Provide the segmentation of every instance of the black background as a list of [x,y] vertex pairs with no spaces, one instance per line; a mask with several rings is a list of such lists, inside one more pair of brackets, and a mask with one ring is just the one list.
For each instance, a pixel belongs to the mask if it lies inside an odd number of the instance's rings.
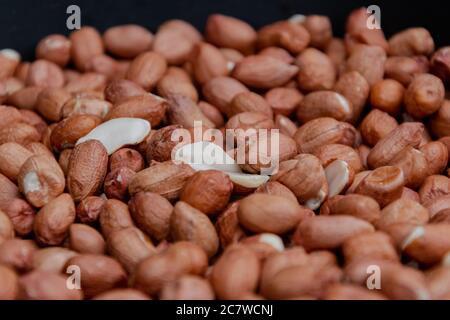
[[33,57],[34,48],[38,40],[44,36],[53,33],[60,33],[67,34],[66,23],[67,16],[66,9],[70,4],[78,4],[81,8],[83,25],[92,25],[103,31],[110,26],[127,23],[135,23],[143,25],[155,32],[158,25],[166,20],[175,18],[184,19],[194,24],[199,30],[203,29],[208,14],[219,12],[244,19],[256,27],[278,20],[286,18],[296,13],[309,14],[315,13],[331,16],[335,34],[342,35],[347,14],[353,9],[365,5],[378,4],[381,9],[381,22],[387,36],[406,27],[421,26],[428,28],[435,39],[437,46],[450,45],[450,14],[448,1],[427,0],[419,1],[408,1],[398,0],[382,1],[370,0],[366,1],[354,0],[339,1],[335,0],[217,0],[73,0],[0,0],[0,48],[13,48],[21,52],[28,59]]

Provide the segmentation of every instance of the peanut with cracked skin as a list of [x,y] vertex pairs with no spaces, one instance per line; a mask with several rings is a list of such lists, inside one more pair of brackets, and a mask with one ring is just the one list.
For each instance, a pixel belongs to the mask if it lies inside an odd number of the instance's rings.
[[36,207],[40,208],[47,204],[61,194],[62,194],[65,188],[65,180],[63,172],[54,158],[50,158],[45,155],[37,155],[29,158],[22,166],[19,173],[18,180],[19,188],[30,203]]
[[[343,38],[334,37],[329,17],[300,14],[256,29],[239,19],[219,14],[208,16],[204,35],[183,20],[170,20],[160,25],[155,34],[138,25],[117,25],[101,33],[92,27],[84,27],[66,36],[54,34],[41,39],[36,48],[36,60],[25,63],[13,49],[0,50],[0,276],[0,299],[85,299],[106,300],[224,299],[247,300],[280,299],[449,299],[450,231],[450,184],[448,162],[450,151],[450,105],[445,96],[449,81],[448,47],[436,48],[428,30],[418,27],[402,30],[387,40],[382,29],[368,29],[368,8],[360,8],[349,13]],[[189,148],[197,145],[224,156],[230,163],[200,163],[188,156],[201,154]],[[378,267],[381,272],[380,291],[367,290],[374,280],[367,268]],[[81,270],[81,289],[68,290],[75,284],[72,274],[76,264]],[[171,138],[181,130],[199,143]],[[228,134],[229,141],[221,141],[217,134]],[[194,122],[201,121],[202,137]]]
[[108,163],[108,157],[106,148],[97,140],[90,140],[80,144],[74,148],[70,158],[67,176],[67,184],[69,192],[75,201],[80,201],[89,196],[95,195],[99,190],[102,184],[106,174]]

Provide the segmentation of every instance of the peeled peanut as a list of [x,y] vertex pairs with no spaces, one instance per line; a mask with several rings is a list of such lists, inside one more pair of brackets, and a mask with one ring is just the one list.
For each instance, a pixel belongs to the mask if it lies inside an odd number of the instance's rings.
[[339,194],[349,187],[353,181],[354,177],[354,171],[352,167],[346,162],[342,160],[335,160],[325,167],[325,175],[327,180],[328,188],[328,196],[331,197],[335,196]]
[[[100,141],[105,147],[109,155],[112,154],[123,146],[137,144],[143,141],[150,131],[150,125],[148,121],[140,119],[124,118],[119,118],[110,120],[98,126],[88,134],[78,140],[77,145],[92,139]],[[110,138],[114,136],[114,139]]]

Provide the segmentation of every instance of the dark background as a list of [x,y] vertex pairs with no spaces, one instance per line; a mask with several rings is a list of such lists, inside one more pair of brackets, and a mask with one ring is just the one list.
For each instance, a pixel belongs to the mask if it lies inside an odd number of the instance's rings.
[[346,17],[352,9],[373,4],[379,5],[381,9],[381,24],[387,36],[407,27],[422,26],[430,30],[438,46],[450,45],[450,18],[449,1],[428,0],[418,1],[391,0],[382,1],[370,0],[366,1],[354,0],[339,1],[333,0],[190,0],[46,0],[0,0],[0,48],[12,48],[18,50],[29,60],[33,57],[34,48],[38,40],[44,36],[53,33],[68,33],[66,26],[66,8],[73,3],[81,7],[83,25],[91,25],[103,30],[110,26],[127,23],[136,23],[145,26],[154,32],[159,24],[166,20],[176,18],[187,20],[195,25],[198,29],[203,30],[206,19],[209,14],[218,12],[234,16],[245,20],[256,27],[278,20],[287,18],[296,13],[329,15],[332,19],[335,34],[342,36]]

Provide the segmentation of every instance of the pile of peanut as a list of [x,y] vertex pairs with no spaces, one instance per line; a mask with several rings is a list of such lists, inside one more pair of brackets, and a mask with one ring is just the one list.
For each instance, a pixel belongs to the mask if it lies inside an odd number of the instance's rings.
[[[204,36],[186,21],[168,20],[154,33],[134,24],[109,28],[103,35],[91,27],[83,27],[69,35],[51,35],[38,42],[35,62],[22,62],[19,54],[11,49],[0,50],[0,299],[450,299],[450,179],[447,171],[450,146],[450,100],[445,85],[450,83],[450,46],[436,50],[432,36],[425,28],[409,28],[386,39],[382,29],[368,29],[366,8],[357,9],[349,15],[344,39],[334,37],[329,19],[323,15],[297,16],[256,29],[243,21],[219,14],[208,16]],[[233,173],[218,166],[203,170],[185,162],[173,161],[172,152],[178,143],[170,137],[179,128],[191,129],[198,120],[204,128],[280,130],[280,150],[271,156],[280,159],[279,171],[270,176],[261,175],[262,163],[237,164]]]

